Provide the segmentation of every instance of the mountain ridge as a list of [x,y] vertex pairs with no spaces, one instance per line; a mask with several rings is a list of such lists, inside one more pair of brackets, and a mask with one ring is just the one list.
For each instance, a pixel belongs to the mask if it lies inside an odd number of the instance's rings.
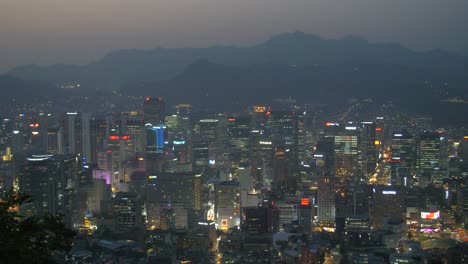
[[118,88],[125,84],[137,82],[152,82],[172,79],[179,74],[189,65],[193,62],[203,58],[215,63],[231,66],[246,66],[254,64],[280,64],[306,66],[317,65],[333,66],[352,61],[380,61],[437,73],[443,73],[450,78],[461,79],[466,79],[464,69],[468,68],[468,57],[439,50],[424,52],[416,52],[395,43],[370,43],[367,39],[351,36],[339,39],[324,39],[312,34],[308,34],[301,32],[295,32],[275,35],[265,42],[255,45],[246,47],[226,46],[214,46],[206,48],[157,48],[149,50],[129,49],[115,51],[107,54],[99,60],[91,62],[85,65],[75,65],[57,64],[50,66],[23,66],[12,69],[7,74],[28,80],[45,80],[56,84],[77,83],[95,88],[112,89]]

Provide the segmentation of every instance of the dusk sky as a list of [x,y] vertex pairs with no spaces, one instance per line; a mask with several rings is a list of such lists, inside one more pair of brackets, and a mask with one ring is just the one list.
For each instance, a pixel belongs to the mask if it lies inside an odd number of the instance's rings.
[[422,50],[440,48],[459,52],[468,53],[468,0],[462,0],[75,0],[0,0],[0,73],[21,64],[85,63],[98,59],[110,51],[123,48],[186,47],[201,47],[215,45],[250,45],[260,43],[275,34],[299,30],[328,38],[337,38],[352,34],[367,37],[370,41],[387,42],[398,42],[413,49]]

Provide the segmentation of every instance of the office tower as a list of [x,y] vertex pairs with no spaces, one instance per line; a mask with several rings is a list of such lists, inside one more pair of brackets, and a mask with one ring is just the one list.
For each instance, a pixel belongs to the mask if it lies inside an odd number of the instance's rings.
[[188,128],[191,126],[190,121],[191,116],[192,112],[192,105],[190,104],[179,104],[177,105],[176,106],[176,112],[177,116],[179,119],[179,126],[184,126],[183,123]]
[[292,225],[294,221],[298,221],[299,217],[298,206],[299,206],[297,202],[295,201],[285,201],[281,200],[277,202],[273,205],[277,208],[279,216],[279,227],[282,229],[287,228],[287,227]]
[[335,226],[335,187],[334,178],[329,176],[323,176],[319,177],[317,190],[317,219],[321,226],[329,226],[327,227]]
[[147,202],[164,203],[180,203],[184,204],[188,208],[193,208],[194,204],[194,194],[195,178],[197,178],[194,174],[190,173],[160,173],[148,176],[147,183]]
[[66,153],[75,155],[82,153],[82,123],[80,117],[77,112],[69,112],[66,114],[65,133],[66,135],[65,139]]
[[242,228],[243,231],[249,234],[261,234],[271,232],[273,231],[273,227],[272,222],[270,208],[266,206],[260,207],[249,207],[243,208],[243,212],[245,220],[243,221]]
[[131,136],[127,135],[120,136],[116,135],[112,135],[107,139],[106,150],[98,152],[98,165],[99,169],[109,171],[112,176],[112,186],[115,187],[121,182],[129,182],[129,173],[128,168],[124,165],[127,161],[134,158],[134,153],[133,142]]
[[266,126],[268,118],[271,114],[271,108],[267,106],[254,106],[249,109],[249,113],[251,116],[251,125],[252,129],[260,130],[264,130]]
[[23,152],[24,144],[24,140],[23,131],[16,129],[17,130],[13,130],[12,139],[11,137],[12,146],[12,150],[13,154],[21,153]]
[[349,184],[342,189],[338,194],[335,201],[336,207],[336,216],[342,217],[344,218],[353,216],[357,216],[368,215],[368,196],[365,189],[364,185],[353,184]]
[[[439,134],[426,131],[419,135],[416,146],[416,160],[415,169],[417,173],[417,177],[419,178],[419,185],[423,186],[430,182],[430,179],[440,168],[440,138]],[[423,178],[429,178],[429,179],[421,179]]]
[[306,124],[307,112],[303,108],[295,107],[294,112],[294,125],[293,129],[294,134],[293,141],[293,147],[292,151],[293,155],[293,164],[296,166],[304,163],[306,155]]
[[230,144],[231,148],[231,161],[239,163],[240,162],[250,160],[251,152],[250,135],[251,131],[250,126],[250,118],[247,116],[240,116],[238,117],[232,117],[228,118],[228,140]]
[[380,146],[381,142],[378,140],[376,140],[376,126],[374,122],[361,122],[359,129],[359,148],[360,154],[361,170],[364,176],[369,177],[374,171],[376,166],[378,155],[378,150],[376,147]]
[[[175,217],[178,222],[188,221],[192,221],[191,216],[197,201],[195,198],[200,194],[196,194],[196,188],[199,188],[197,180],[197,176],[191,173],[156,173],[147,177],[146,191],[147,211],[148,224],[150,228],[157,228],[164,223],[161,222],[161,215],[164,209],[167,208],[172,210],[176,213]],[[187,217],[191,218],[186,221]]]
[[135,193],[122,192],[118,192],[115,197],[113,201],[113,213],[116,226],[116,230],[120,232],[129,231],[135,226],[142,224],[141,205],[138,195]]
[[165,103],[162,97],[153,98],[151,97],[147,97],[144,102],[143,104],[143,108],[145,124],[150,124],[154,126],[162,124],[164,124],[166,114],[165,111]]
[[90,121],[91,119],[90,114],[86,113],[82,113],[81,118],[81,137],[82,148],[81,146],[82,151],[81,156],[83,163],[91,163],[93,158],[91,145],[91,125]]
[[384,117],[383,117],[379,116],[381,117],[376,117],[375,124],[376,125],[375,132],[376,132],[375,135],[376,140],[384,144],[381,145],[387,145],[388,142],[384,142],[385,140],[385,134],[386,130],[385,121]]
[[296,156],[294,145],[295,132],[294,115],[292,111],[272,111],[267,123],[268,128],[267,131],[268,134],[275,145],[282,145],[288,152],[292,152],[289,155],[291,159],[294,159]]
[[79,161],[73,156],[36,155],[28,158],[20,179],[20,192],[33,196],[33,202],[24,207],[24,214],[29,215],[60,214],[64,215],[65,223],[69,226],[76,222],[75,205],[74,192],[76,192],[79,178]]
[[195,211],[200,211],[202,208],[201,197],[202,187],[201,180],[201,176],[200,174],[196,174],[194,180],[194,207],[193,207]]
[[224,181],[226,182],[221,182],[215,185],[215,211],[216,217],[218,221],[218,225],[222,231],[226,231],[230,228],[240,225],[240,218],[239,183],[236,181]]
[[357,127],[353,125],[346,125],[338,134],[334,136],[334,173],[338,179],[342,182],[348,179],[356,177],[359,173],[359,165],[358,144]]
[[165,103],[162,97],[155,98],[147,97],[143,104],[143,109],[145,128],[146,144],[145,157],[148,172],[162,172],[164,169],[164,159],[163,155],[165,151],[165,143],[167,136],[166,125],[164,124],[165,120]]
[[123,134],[131,136],[133,143],[134,148],[134,152],[141,155],[145,152],[145,134],[144,136],[145,130],[144,121],[141,115],[136,112],[130,112],[128,116],[125,117],[124,124]]
[[164,169],[164,164],[165,140],[165,134],[166,125],[158,125],[156,126],[147,126],[146,129],[146,163],[148,172],[162,172]]
[[60,132],[60,128],[56,127],[58,128],[48,128],[47,131],[47,138],[46,153],[51,154],[61,154],[59,142],[61,141]]
[[400,132],[394,132],[392,137],[391,154],[391,184],[397,186],[411,186],[413,181],[412,177],[412,173],[413,169],[415,156],[414,147],[414,141],[412,135],[405,131]]
[[334,149],[335,147],[335,140],[334,136],[325,135],[319,139],[317,143],[316,150],[313,155],[314,159],[321,161],[317,165],[320,169],[322,174],[329,175],[334,173],[335,155]]
[[189,140],[191,136],[192,124],[192,105],[188,104],[177,104],[176,107],[177,125],[175,130],[176,138],[181,140],[185,140],[187,141]]
[[311,231],[313,215],[311,199],[308,197],[303,196],[300,200],[298,207],[298,209],[299,217],[298,215],[299,224],[302,230],[302,232],[306,233],[310,233]]
[[106,149],[106,143],[109,136],[108,129],[108,123],[105,118],[92,117],[90,120],[90,134],[91,156],[88,160],[89,163],[97,163],[98,161],[97,153]]
[[273,189],[278,191],[283,194],[291,192],[295,187],[292,183],[291,175],[289,165],[288,155],[284,146],[277,146],[275,152],[273,162]]
[[91,213],[95,216],[101,216],[106,215],[109,211],[109,205],[111,205],[111,194],[112,196],[110,181],[110,175],[106,176],[102,175],[102,171],[96,175],[96,170],[94,173],[92,183],[92,188],[87,196],[86,202],[87,208],[87,212]]
[[372,230],[370,221],[369,216],[363,215],[357,216],[350,216],[345,218],[345,222],[344,229],[345,240],[348,245],[358,246],[367,242],[371,239]]
[[405,218],[403,214],[406,209],[405,206],[405,194],[404,190],[400,187],[394,186],[374,186],[372,193],[372,197],[370,201],[370,214],[372,225],[374,229],[379,229],[383,228],[386,219],[391,219],[397,221],[401,221]]
[[220,138],[220,123],[218,119],[201,119],[196,123],[192,137],[193,147],[193,156],[192,154],[194,170],[201,171],[205,167],[209,166],[211,161],[212,165],[216,164],[216,157],[215,155],[219,144]]
[[240,202],[242,206],[242,207],[253,206],[257,206],[258,204],[258,200],[255,194],[256,192],[254,188],[253,179],[251,173],[252,171],[249,163],[245,162],[247,163],[241,163],[238,169],[238,178],[240,190]]

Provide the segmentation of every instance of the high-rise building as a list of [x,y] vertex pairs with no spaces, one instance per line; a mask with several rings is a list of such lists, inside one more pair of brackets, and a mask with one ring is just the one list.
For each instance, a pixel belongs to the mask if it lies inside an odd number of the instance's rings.
[[217,119],[200,119],[195,126],[193,135],[192,136],[192,145],[193,153],[192,157],[193,161],[193,166],[196,171],[200,171],[204,168],[216,163],[216,155],[214,155],[219,145],[220,137],[220,121]]
[[230,228],[240,225],[240,198],[239,183],[236,181],[225,181],[227,182],[222,182],[215,185],[215,211],[216,217],[218,221],[218,225],[220,229],[226,231]]
[[74,194],[77,190],[79,178],[79,163],[76,157],[72,156],[34,155],[28,158],[22,174],[20,178],[20,192],[33,196],[33,202],[27,205],[23,208],[26,215],[62,214],[65,218],[65,223],[69,226],[76,222],[74,210],[78,207],[74,203]]
[[243,219],[242,230],[250,235],[255,234],[260,234],[274,232],[278,231],[279,226],[278,211],[276,207],[270,206],[261,206],[259,207],[248,207],[243,209],[244,221]]
[[275,152],[273,162],[273,189],[274,189],[284,194],[292,191],[295,187],[292,183],[290,172],[288,156],[286,150],[284,146],[277,146]]
[[150,97],[146,97],[146,98],[143,104],[143,108],[145,124],[150,124],[153,126],[159,125],[164,123],[166,114],[165,111],[165,103],[163,98],[161,97],[154,98]]
[[161,220],[161,216],[165,209],[170,209],[175,215],[175,221],[178,223],[177,226],[187,225],[187,221],[192,221],[191,216],[196,206],[199,206],[197,198],[200,194],[198,193],[200,186],[196,175],[189,173],[157,173],[148,176],[146,186],[147,216],[149,228],[159,228],[163,223]]
[[268,128],[267,130],[268,134],[275,145],[281,145],[285,147],[285,150],[289,150],[291,159],[297,157],[296,153],[292,153],[296,150],[294,146],[295,140],[295,128],[294,115],[292,111],[272,111],[267,123]]
[[440,138],[439,134],[435,133],[427,132],[423,132],[418,138],[416,146],[416,162],[415,167],[420,184],[422,186],[421,182],[430,182],[430,179],[426,180],[421,179],[421,177],[431,177],[436,171],[440,169]]
[[404,219],[405,203],[405,194],[404,190],[400,187],[396,186],[375,186],[372,192],[372,196],[370,204],[370,214],[372,225],[374,229],[381,229],[384,225],[386,219],[389,219],[397,221],[401,221]]
[[378,148],[375,146],[380,146],[381,142],[378,140],[376,140],[376,126],[374,122],[361,122],[359,129],[359,142],[360,160],[362,168],[361,169],[362,173],[368,178],[374,171],[376,166],[378,155]]
[[298,208],[299,216],[298,215],[299,224],[302,230],[302,232],[306,233],[310,233],[312,225],[313,213],[312,209],[312,205],[310,197],[306,197],[304,196],[300,199]]
[[399,132],[394,132],[392,137],[391,154],[391,184],[397,186],[410,186],[413,184],[412,173],[415,160],[414,142],[413,138],[411,134],[405,131]]
[[141,204],[138,196],[134,193],[122,192],[118,192],[114,199],[113,208],[113,212],[116,226],[116,230],[121,231],[128,231],[134,226],[143,224],[142,219],[141,208]]
[[146,129],[147,133],[146,134],[146,156],[145,154],[147,170],[149,172],[160,172],[164,171],[164,163],[165,141],[165,134],[166,125],[159,125],[157,126],[147,126]]
[[238,163],[240,162],[249,160],[251,155],[251,150],[250,135],[251,131],[250,126],[251,120],[246,116],[241,116],[237,117],[232,117],[228,118],[228,138],[231,148],[231,160]]
[[79,116],[77,112],[68,112],[66,115],[66,120],[65,127],[66,137],[65,137],[67,149],[66,153],[75,155],[81,153],[82,153],[82,133],[81,129],[82,123]]
[[317,193],[317,219],[321,225],[326,226],[335,226],[335,189],[334,178],[329,176],[324,176],[319,178],[318,182]]
[[358,138],[357,132],[357,126],[353,125],[346,125],[340,133],[334,136],[334,173],[340,181],[358,176],[359,172]]
[[81,149],[82,149],[81,157],[84,163],[89,163],[91,162],[93,157],[92,150],[91,145],[92,147],[91,140],[91,121],[90,123],[91,118],[89,114],[84,112],[81,116],[81,141],[82,145]]

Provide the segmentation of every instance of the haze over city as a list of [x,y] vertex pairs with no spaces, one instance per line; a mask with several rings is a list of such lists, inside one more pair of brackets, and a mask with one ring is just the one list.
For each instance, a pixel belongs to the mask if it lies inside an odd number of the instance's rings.
[[468,2],[461,0],[442,1],[438,0],[396,0],[392,1],[380,0],[316,0],[312,1],[300,0],[239,0],[231,1],[209,0],[139,0],[135,1],[107,0],[64,1],[58,0],[22,0],[5,0],[1,2],[0,15],[0,72],[4,72],[14,67],[25,64],[86,63],[100,58],[112,50],[131,48],[151,49],[158,46],[167,47],[204,47],[216,45],[232,45],[243,46],[257,44],[276,34],[298,30],[328,38],[339,38],[350,35],[362,36],[374,42],[387,42],[398,43],[416,50],[442,49],[466,54],[468,45]]
[[468,2],[464,0],[131,0],[0,0],[0,264],[46,263],[265,264],[401,264],[468,264]]

